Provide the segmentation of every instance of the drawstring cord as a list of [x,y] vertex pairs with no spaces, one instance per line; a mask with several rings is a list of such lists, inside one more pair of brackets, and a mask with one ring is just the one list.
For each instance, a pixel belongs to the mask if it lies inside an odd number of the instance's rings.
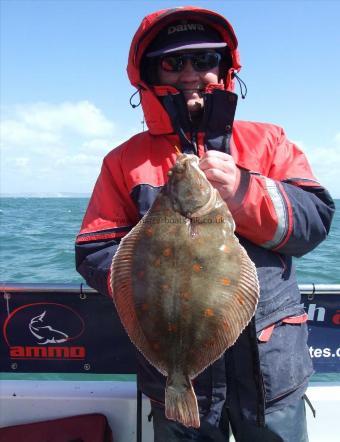
[[[139,106],[140,106],[142,98],[141,93],[140,95],[141,88],[138,88],[137,91],[132,94],[129,101],[130,104],[133,109]],[[139,94],[139,102],[137,104],[133,104],[132,101],[133,97],[137,94]]]
[[233,78],[237,78],[236,79],[238,82],[240,89],[242,99],[244,99],[246,97],[247,93],[247,87],[245,83],[236,73],[237,72],[233,72]]
[[179,156],[182,154],[181,150],[179,149],[177,145],[173,145],[174,148],[176,152],[176,155]]
[[311,410],[312,413],[314,418],[316,417],[316,411],[313,406],[310,400],[306,394],[305,395],[304,393],[303,398],[308,405]]

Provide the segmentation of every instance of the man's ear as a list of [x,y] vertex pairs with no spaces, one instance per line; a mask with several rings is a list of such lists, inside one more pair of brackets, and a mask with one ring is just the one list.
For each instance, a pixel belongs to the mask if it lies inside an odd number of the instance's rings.
[[158,61],[157,57],[153,57],[149,58],[147,57],[143,57],[141,61],[140,68],[140,73],[141,79],[147,83],[149,85],[155,85],[159,83],[158,74]]
[[232,58],[230,52],[228,48],[227,48],[220,52],[222,56],[222,58],[219,67],[219,79],[222,80],[225,89],[227,89],[229,76],[230,78],[229,72],[232,67]]

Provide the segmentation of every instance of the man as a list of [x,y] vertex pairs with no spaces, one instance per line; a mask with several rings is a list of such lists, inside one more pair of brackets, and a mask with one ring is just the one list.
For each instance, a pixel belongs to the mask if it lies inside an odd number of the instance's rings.
[[327,237],[335,206],[328,193],[315,179],[303,153],[287,139],[281,128],[270,124],[233,121],[238,96],[233,91],[235,74],[240,70],[236,36],[231,26],[225,18],[215,12],[195,7],[182,7],[156,12],[145,18],[134,36],[129,55],[128,74],[132,84],[138,88],[148,130],[133,137],[107,155],[90,201],[76,245],[77,268],[89,284],[104,294],[111,295],[108,285],[110,264],[120,241],[148,210],[160,189],[167,182],[167,172],[176,160],[176,149],[200,156],[200,167],[227,203],[233,215],[240,241],[256,265],[261,289],[260,300],[255,317],[232,348],[193,381],[200,409],[201,430],[186,428],[164,417],[164,396],[165,380],[140,354],[138,374],[143,392],[150,397],[154,419],[155,441],[212,440],[227,434],[228,420],[238,441],[281,440],[288,442],[303,442],[308,440],[303,397],[312,369],[307,346],[306,315],[301,304],[291,256],[301,256],[314,248]]

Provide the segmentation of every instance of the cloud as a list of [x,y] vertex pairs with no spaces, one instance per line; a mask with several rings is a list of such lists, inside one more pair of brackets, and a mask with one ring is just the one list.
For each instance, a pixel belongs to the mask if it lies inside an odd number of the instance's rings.
[[108,151],[108,140],[103,138],[98,138],[87,141],[85,141],[82,146],[84,150],[88,151],[92,153],[103,154]]
[[[48,192],[79,192],[90,193],[100,170],[102,160],[106,153],[141,129],[134,127],[118,128],[116,124],[108,119],[98,107],[86,100],[77,102],[49,103],[31,103],[7,107],[2,109],[3,120],[0,124],[1,136],[1,193]],[[331,192],[333,197],[340,198],[339,174],[340,166],[340,130],[329,142],[322,146],[306,146],[303,141],[297,143],[306,154],[316,178]]]
[[56,163],[57,166],[73,166],[80,167],[85,165],[90,166],[97,164],[102,160],[102,156],[96,155],[90,155],[82,153],[80,153],[72,156],[66,155],[61,158],[60,157]]
[[323,146],[307,146],[302,142],[295,142],[305,153],[312,168],[314,174],[321,184],[326,187],[334,198],[340,198],[339,176],[340,166],[340,132],[338,132],[331,141]]
[[10,119],[2,122],[1,125],[1,143],[4,149],[8,148],[10,146],[25,146],[34,144],[37,145],[44,144],[44,145],[53,143],[56,144],[59,140],[57,134],[50,131],[42,131],[35,128],[27,125],[21,121],[11,120]]
[[[8,107],[2,109],[3,120],[0,124],[1,136],[1,157],[2,177],[1,192],[6,193],[15,193],[48,191],[55,192],[63,191],[80,192],[90,192],[99,172],[102,160],[105,154],[123,141],[132,130],[122,130],[118,131],[114,123],[107,118],[101,110],[92,103],[86,100],[77,102],[66,102],[54,104],[48,103],[34,103],[24,104]],[[44,181],[44,189],[40,188]]]
[[25,157],[18,157],[14,159],[14,165],[19,168],[23,169],[27,169],[29,165],[30,161],[29,158]]
[[113,123],[109,121],[95,105],[87,101],[81,101],[76,103],[66,102],[54,105],[46,103],[38,103],[22,106],[17,106],[16,112],[20,121],[29,127],[33,127],[38,130],[46,132],[57,132],[69,130],[79,135],[86,136],[110,136],[113,132]]

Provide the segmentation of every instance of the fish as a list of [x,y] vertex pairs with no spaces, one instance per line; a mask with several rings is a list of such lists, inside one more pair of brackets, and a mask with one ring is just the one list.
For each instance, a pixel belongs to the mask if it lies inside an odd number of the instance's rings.
[[133,229],[122,239],[112,262],[110,272],[110,286],[118,315],[131,341],[150,363],[162,374],[167,377],[165,393],[165,414],[168,419],[177,421],[187,427],[200,428],[200,421],[197,400],[192,383],[193,379],[222,355],[234,343],[254,315],[259,297],[259,285],[255,266],[235,235],[235,223],[226,203],[199,167],[199,157],[189,154],[179,154],[173,167],[169,170],[167,183],[163,186],[149,210]]

